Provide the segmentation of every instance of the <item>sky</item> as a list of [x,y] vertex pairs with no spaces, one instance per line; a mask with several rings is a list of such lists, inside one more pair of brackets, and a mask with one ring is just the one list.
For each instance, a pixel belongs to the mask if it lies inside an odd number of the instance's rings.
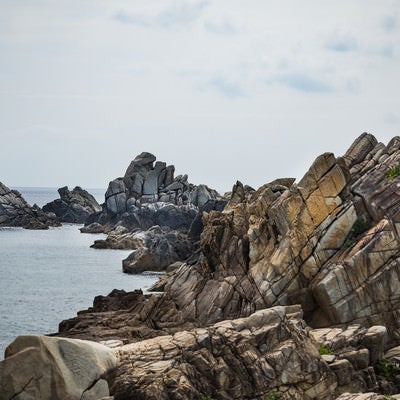
[[362,132],[369,132],[385,143],[400,133],[400,0],[338,0],[334,2],[282,0],[112,0],[0,0],[0,181],[9,186],[74,187],[105,188],[110,180],[123,175],[131,160],[142,151],[152,152],[159,160],[175,165],[177,175],[188,173],[190,183],[204,183],[222,192],[229,191],[237,179],[256,188],[278,177],[301,177],[319,154],[330,151],[339,157]]

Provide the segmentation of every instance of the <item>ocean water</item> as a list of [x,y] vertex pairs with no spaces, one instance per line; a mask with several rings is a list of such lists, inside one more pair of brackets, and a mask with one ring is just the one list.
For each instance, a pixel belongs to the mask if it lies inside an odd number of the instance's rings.
[[[147,275],[128,275],[123,273],[121,262],[131,251],[92,249],[90,247],[94,240],[106,237],[101,234],[80,234],[79,225],[66,224],[61,227],[53,228],[43,231],[35,231],[18,228],[0,228],[0,359],[3,358],[5,348],[18,335],[31,333],[41,334],[57,332],[59,323],[64,319],[74,317],[77,311],[90,307],[96,295],[107,295],[113,288],[128,290],[141,288],[145,290],[157,280],[157,276]],[[45,203],[54,199],[54,191],[29,189],[31,198],[42,198]],[[23,188],[18,188],[30,204],[29,197]]]

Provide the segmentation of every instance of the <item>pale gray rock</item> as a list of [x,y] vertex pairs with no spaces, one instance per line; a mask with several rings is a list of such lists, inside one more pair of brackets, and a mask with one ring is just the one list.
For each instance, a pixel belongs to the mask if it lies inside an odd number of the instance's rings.
[[156,171],[155,170],[151,170],[146,174],[143,186],[143,195],[157,195],[158,193],[158,175]]
[[0,370],[1,400],[17,399],[24,400],[51,399],[56,400],[97,400],[103,397],[109,396],[109,387],[106,379],[116,366],[116,358],[113,351],[106,347],[97,343],[87,341],[31,335],[17,337],[6,349],[5,358],[0,364]]
[[173,165],[170,165],[166,167],[166,173],[164,186],[167,186],[171,184],[174,180],[174,176],[175,168]]
[[123,214],[126,210],[126,194],[125,190],[126,190],[125,184],[122,178],[118,178],[117,180],[111,181],[105,195],[106,201],[106,205],[111,214]]

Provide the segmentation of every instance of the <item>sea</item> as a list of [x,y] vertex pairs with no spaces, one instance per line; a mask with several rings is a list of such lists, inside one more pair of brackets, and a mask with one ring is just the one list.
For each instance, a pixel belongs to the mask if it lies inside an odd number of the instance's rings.
[[[141,288],[144,292],[159,278],[153,274],[131,275],[122,273],[122,260],[130,254],[130,250],[93,249],[89,247],[95,240],[105,238],[104,234],[81,234],[78,228],[83,225],[71,224],[64,224],[60,227],[51,228],[47,230],[26,230],[22,228],[0,228],[0,359],[4,358],[4,350],[17,336],[25,334],[43,334],[57,332],[59,321],[76,316],[77,311],[86,309],[92,305],[95,296],[109,294],[114,288],[129,291]],[[32,205],[35,203],[41,206],[59,197],[56,188],[26,188],[20,187],[15,189],[19,190],[27,202]],[[105,189],[87,189],[99,203],[104,202]]]

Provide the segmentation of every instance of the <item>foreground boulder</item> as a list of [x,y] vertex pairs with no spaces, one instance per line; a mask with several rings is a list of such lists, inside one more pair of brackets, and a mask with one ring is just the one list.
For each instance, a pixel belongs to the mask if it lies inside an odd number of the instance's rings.
[[58,191],[60,198],[53,201],[43,206],[43,210],[46,212],[50,212],[55,214],[61,222],[72,223],[84,223],[89,215],[101,211],[101,207],[93,196],[85,190],[78,186],[71,191],[66,187],[59,188]]
[[56,217],[53,213],[46,213],[36,205],[32,206],[29,205],[18,191],[10,189],[0,182],[0,226],[19,227],[23,227],[27,229],[47,229],[51,226],[59,226],[60,224]]
[[96,400],[109,395],[107,377],[116,368],[116,359],[112,350],[100,344],[86,341],[30,335],[19,337],[6,348],[5,359],[0,362],[0,399],[5,400],[17,399],[24,400],[51,399],[56,400]]

